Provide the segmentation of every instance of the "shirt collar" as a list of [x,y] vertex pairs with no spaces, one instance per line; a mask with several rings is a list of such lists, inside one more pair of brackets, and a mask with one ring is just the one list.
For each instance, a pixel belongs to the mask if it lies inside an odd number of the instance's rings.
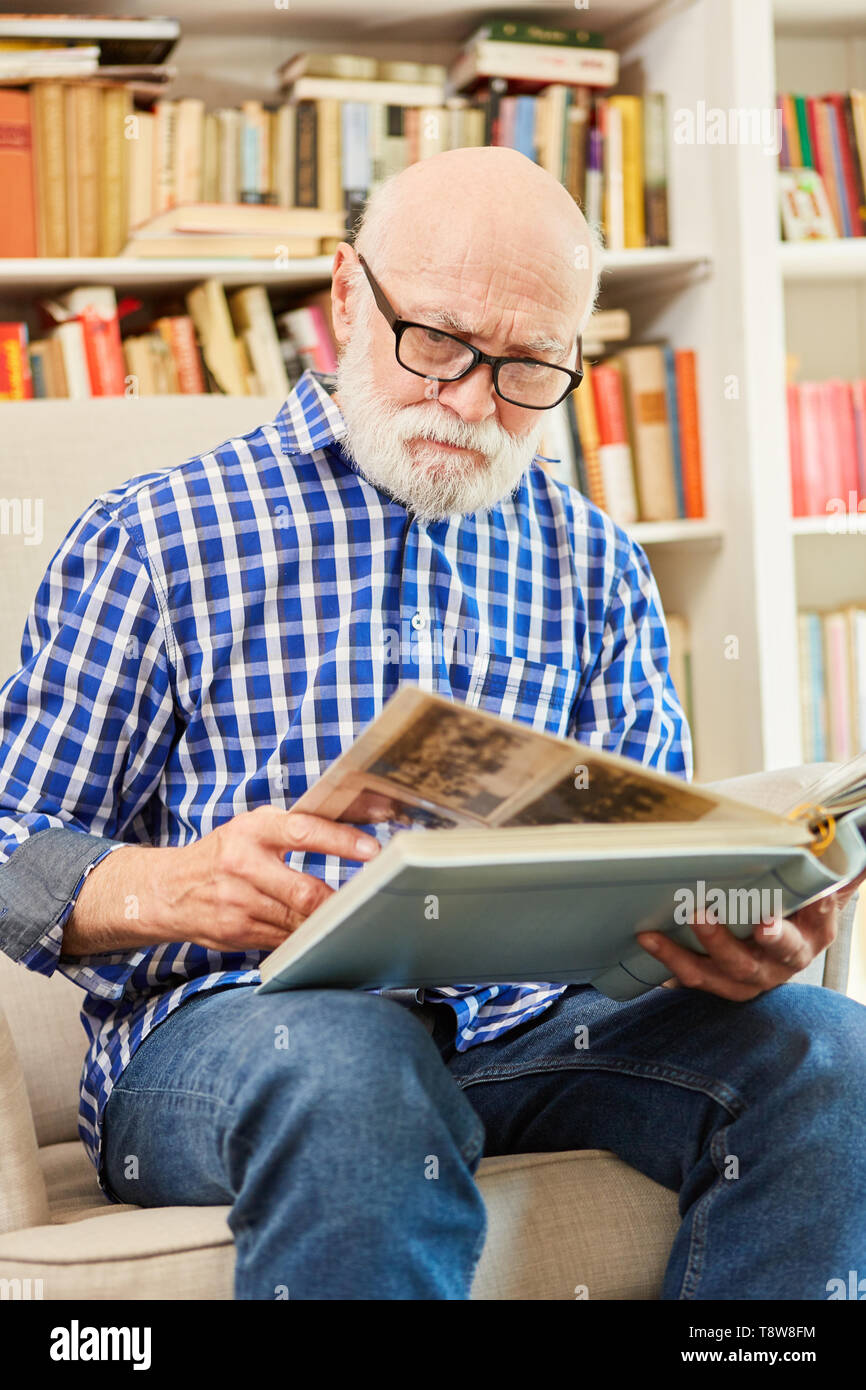
[[306,370],[286,400],[276,420],[281,436],[284,452],[288,455],[306,454],[338,443],[345,435],[347,427],[339,408],[329,395],[336,387],[336,378],[332,375]]

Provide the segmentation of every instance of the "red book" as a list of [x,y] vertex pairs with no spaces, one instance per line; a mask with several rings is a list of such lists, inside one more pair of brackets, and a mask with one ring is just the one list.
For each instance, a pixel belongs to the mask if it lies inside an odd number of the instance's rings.
[[851,382],[851,394],[857,451],[858,471],[858,500],[866,500],[866,380],[861,379]]
[[803,479],[806,514],[812,516],[825,514],[825,503],[828,493],[825,481],[821,408],[821,384],[813,382],[804,382],[799,385]]
[[826,512],[831,500],[836,508],[840,501],[847,505],[845,480],[842,461],[843,443],[839,429],[839,423],[833,382],[828,381],[819,383],[819,416],[821,435],[821,463],[823,479],[823,498],[821,510]]
[[202,394],[206,392],[206,385],[193,323],[190,317],[181,315],[161,318],[154,325],[169,347],[175,367],[179,391],[183,394]]
[[0,221],[0,257],[30,258],[37,255],[31,102],[29,91],[10,88],[0,88],[0,186],[3,190],[4,209]]
[[592,379],[600,441],[602,445],[629,443],[624,394],[620,373],[612,365],[600,364],[593,367]]
[[858,486],[857,446],[851,389],[848,381],[830,381],[829,387],[835,421],[835,430],[839,462],[838,473],[842,497],[847,511],[856,509]]
[[697,382],[697,369],[696,354],[693,349],[676,349],[675,354],[676,388],[679,423],[682,470],[686,517],[692,519],[699,519],[705,516],[703,490],[701,434]]
[[21,322],[0,322],[0,401],[31,399],[34,395],[32,378],[29,360],[27,326]]
[[786,389],[791,490],[792,515],[796,517],[808,515],[806,504],[805,485],[803,471],[802,438],[800,419],[799,386],[789,383]]
[[78,318],[82,326],[87,366],[92,396],[124,396],[126,371],[120,335],[116,298],[113,288],[96,286],[73,290],[63,298],[71,317]]
[[864,225],[860,212],[859,191],[853,162],[854,154],[849,143],[843,95],[839,93],[831,93],[824,98],[831,105],[842,166],[842,187],[839,194],[844,197],[854,236],[864,236]]

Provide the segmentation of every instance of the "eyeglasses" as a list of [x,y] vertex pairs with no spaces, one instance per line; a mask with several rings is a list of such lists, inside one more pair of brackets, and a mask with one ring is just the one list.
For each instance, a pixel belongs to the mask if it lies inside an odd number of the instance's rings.
[[460,380],[482,363],[492,367],[494,389],[502,399],[527,409],[544,410],[556,406],[579,386],[583,378],[582,342],[579,338],[577,371],[529,358],[492,357],[454,335],[429,326],[401,319],[391,305],[363,257],[359,255],[359,259],[379,309],[395,334],[395,351],[397,360],[407,371],[430,380],[449,382]]

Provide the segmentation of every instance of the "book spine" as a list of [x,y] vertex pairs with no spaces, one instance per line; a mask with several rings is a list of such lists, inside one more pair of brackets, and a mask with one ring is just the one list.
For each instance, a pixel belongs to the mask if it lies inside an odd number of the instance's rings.
[[863,167],[859,158],[852,95],[847,93],[842,96],[839,109],[843,130],[845,152],[846,174],[851,202],[853,219],[858,235],[866,235],[866,184]]
[[623,401],[627,419],[642,519],[649,521],[674,520],[678,515],[671,450],[670,431],[666,408],[666,390],[664,357],[660,347],[653,345],[626,350],[609,364],[615,369],[619,367],[622,372]]
[[34,390],[28,350],[28,337],[26,324],[22,322],[0,323],[0,401],[24,400],[33,398]]
[[665,371],[666,412],[670,435],[670,448],[678,516],[683,519],[687,517],[683,472],[677,394],[675,353],[668,343],[662,347]]
[[187,315],[179,315],[160,322],[166,325],[165,330],[160,325],[160,330],[168,344],[174,361],[179,392],[183,394],[203,394],[207,390],[194,328],[192,321]]
[[593,382],[594,368],[584,360],[584,377],[580,387],[570,398],[574,406],[585,470],[586,493],[594,504],[614,515],[607,501],[600,458],[601,441],[595,404],[595,394]]
[[812,148],[805,97],[795,95],[793,99],[796,117],[798,133],[800,142],[802,167],[814,168]]
[[642,248],[645,244],[642,104],[638,96],[611,96],[608,103],[620,112],[622,148],[622,183],[624,244],[626,248]]
[[801,443],[805,515],[821,515],[825,510],[826,491],[824,481],[821,420],[820,415],[820,389],[817,383],[805,382],[800,384],[798,390],[800,406]]
[[667,246],[670,241],[668,207],[666,133],[666,99],[664,93],[649,93],[644,99],[644,160],[646,245],[651,246]]
[[66,207],[66,171],[64,101],[62,84],[53,82],[36,83],[33,95],[36,139],[35,163],[37,208],[37,245],[39,256],[62,258],[68,254]]
[[866,501],[866,380],[858,379],[851,383],[851,391],[857,453],[858,479],[858,501]]
[[819,128],[823,130],[823,140],[826,151],[825,161],[829,175],[831,203],[840,236],[851,236],[847,199],[845,191],[835,111],[830,102],[824,99],[819,109]]
[[603,47],[604,39],[602,34],[594,31],[547,28],[530,23],[500,19],[493,19],[474,36],[473,40],[486,39],[495,41],[539,44],[547,46],[584,47],[598,48]]
[[32,100],[29,90],[0,89],[0,182],[7,205],[16,209],[15,217],[5,215],[0,218],[0,257],[35,257],[38,253],[35,180],[34,175],[34,138]]
[[642,504],[635,487],[634,461],[629,438],[622,377],[620,371],[609,362],[593,368],[591,377],[600,441],[599,454],[608,512],[619,524],[628,525],[642,515]]
[[314,101],[302,101],[297,104],[296,119],[296,178],[295,201],[297,207],[316,207],[318,203],[317,109]]
[[102,92],[102,157],[100,187],[100,256],[112,257],[119,255],[126,243],[128,235],[128,199],[126,142],[126,119],[131,109],[131,96],[123,87],[109,87]]
[[840,193],[840,197],[844,207],[847,232],[848,236],[863,236],[863,230],[858,207],[858,194],[852,158],[852,151],[849,145],[845,119],[844,104],[842,94],[832,93],[827,98],[830,110],[831,127]]
[[94,309],[85,308],[79,316],[92,397],[123,396],[125,388],[125,373],[117,313],[109,317]]
[[691,349],[676,349],[675,357],[680,438],[683,463],[683,476],[686,516],[691,519],[704,518],[703,473],[700,418],[697,382],[697,360],[695,351]]
[[791,500],[792,516],[797,517],[807,515],[803,467],[802,434],[800,420],[800,398],[799,387],[794,383],[789,383],[786,388],[786,396],[791,483]]

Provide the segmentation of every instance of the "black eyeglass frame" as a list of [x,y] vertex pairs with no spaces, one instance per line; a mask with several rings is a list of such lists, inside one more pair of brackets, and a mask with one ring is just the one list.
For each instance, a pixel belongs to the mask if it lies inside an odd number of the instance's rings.
[[[482,363],[492,367],[494,391],[503,399],[524,409],[539,410],[553,409],[579,387],[583,378],[582,337],[577,340],[578,362],[575,370],[529,357],[500,357],[492,356],[453,334],[430,325],[402,319],[391,305],[363,256],[357,253],[359,262],[369,283],[377,306],[395,334],[395,355],[399,364],[406,370],[425,379],[448,383],[460,380]],[[405,331],[412,326],[438,333],[471,352],[473,360],[457,376],[449,378],[436,377],[407,366],[400,358],[400,344]],[[544,366],[568,376],[571,383],[557,400],[546,406],[533,406],[512,399],[499,390],[498,381],[500,368],[513,363]]]

